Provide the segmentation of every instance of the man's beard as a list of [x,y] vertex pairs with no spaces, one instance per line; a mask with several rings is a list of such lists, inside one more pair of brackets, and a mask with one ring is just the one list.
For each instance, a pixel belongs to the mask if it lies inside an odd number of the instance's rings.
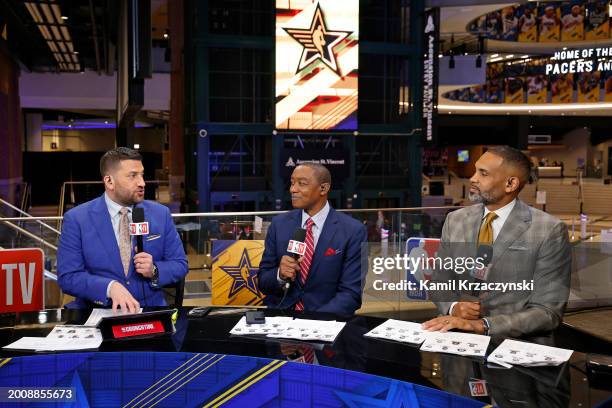
[[480,193],[468,193],[468,199],[473,202],[477,203],[481,203],[485,205],[488,205],[493,204],[499,201],[499,199],[495,197],[488,193],[478,192]]

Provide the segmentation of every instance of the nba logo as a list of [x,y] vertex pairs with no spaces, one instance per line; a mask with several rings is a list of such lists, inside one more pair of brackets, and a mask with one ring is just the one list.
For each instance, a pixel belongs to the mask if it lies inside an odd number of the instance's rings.
[[130,235],[148,235],[149,233],[149,228],[148,222],[144,222],[142,223],[130,223],[129,226],[129,231]]
[[474,397],[479,397],[488,396],[488,394],[485,380],[476,380],[474,381],[469,381],[469,385],[471,394]]
[[299,241],[291,240],[290,240],[288,244],[287,252],[288,252],[300,255],[300,256],[305,254],[306,248],[305,243]]

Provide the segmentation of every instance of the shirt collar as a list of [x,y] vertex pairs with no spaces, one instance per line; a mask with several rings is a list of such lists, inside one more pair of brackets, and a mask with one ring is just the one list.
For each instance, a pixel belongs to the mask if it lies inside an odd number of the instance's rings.
[[[116,216],[119,212],[124,206],[121,205],[115,202],[111,199],[110,198],[106,192],[105,191],[104,196],[105,202],[110,215],[112,217]],[[130,206],[125,207],[128,209],[128,214],[130,214],[132,210]]]
[[[516,198],[509,203],[505,205],[505,206],[494,211],[495,213],[498,217],[498,219],[505,222],[505,221],[511,212],[514,207],[516,203]],[[485,205],[484,210],[483,219],[487,214],[491,212],[490,209],[489,211]]]
[[310,217],[319,230],[322,230],[323,226],[328,215],[330,210],[330,206],[327,201],[325,205],[318,213],[311,217],[306,211],[302,210],[302,222],[301,224],[304,229],[305,227],[305,223]]

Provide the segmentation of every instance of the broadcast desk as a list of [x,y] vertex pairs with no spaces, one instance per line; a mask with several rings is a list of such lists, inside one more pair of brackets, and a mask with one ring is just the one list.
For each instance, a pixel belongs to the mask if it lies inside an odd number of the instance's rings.
[[[189,308],[180,308],[175,333],[154,338],[104,342],[98,351],[35,354],[0,349],[0,387],[71,387],[76,395],[75,406],[233,406],[334,406],[481,407],[492,403],[498,406],[535,407],[589,407],[604,403],[612,397],[609,383],[602,389],[587,377],[585,365],[587,354],[576,351],[568,364],[558,367],[532,368],[516,367],[509,369],[489,367],[483,360],[436,353],[420,352],[416,346],[365,338],[363,334],[385,321],[381,318],[357,316],[351,319],[333,344],[295,342],[286,340],[238,337],[230,335],[229,331],[244,314],[237,310],[222,315],[215,310],[203,317],[189,316]],[[58,310],[0,315],[0,347],[26,336],[45,336],[57,324],[82,324],[90,314],[87,310]],[[469,381],[486,380],[488,396],[471,397]],[[566,340],[561,346],[584,350],[585,341],[574,334],[561,333]],[[302,355],[311,357],[315,364],[286,361]],[[334,316],[301,314],[300,317],[330,320]],[[493,350],[501,339],[492,339],[488,352]],[[285,314],[279,311],[266,310],[266,316]]]

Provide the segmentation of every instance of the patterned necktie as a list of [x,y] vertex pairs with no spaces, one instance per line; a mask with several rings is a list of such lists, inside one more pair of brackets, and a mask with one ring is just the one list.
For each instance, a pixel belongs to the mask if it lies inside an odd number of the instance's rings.
[[123,266],[125,275],[127,276],[129,271],[129,267],[131,255],[131,241],[129,233],[129,229],[128,208],[122,207],[119,212],[121,216],[120,215],[119,230],[119,247],[121,259]]
[[[306,223],[306,239],[305,237],[306,250],[300,265],[300,272],[299,277],[300,283],[304,286],[308,277],[309,271],[311,265],[314,252],[314,239],[312,229],[314,222],[310,217]],[[295,310],[300,311],[304,311],[304,306],[302,300],[300,300],[296,303]]]
[[492,221],[498,218],[497,214],[493,212],[489,212],[485,217],[484,222],[481,227],[479,232],[478,243],[480,244],[493,245],[493,234]]

